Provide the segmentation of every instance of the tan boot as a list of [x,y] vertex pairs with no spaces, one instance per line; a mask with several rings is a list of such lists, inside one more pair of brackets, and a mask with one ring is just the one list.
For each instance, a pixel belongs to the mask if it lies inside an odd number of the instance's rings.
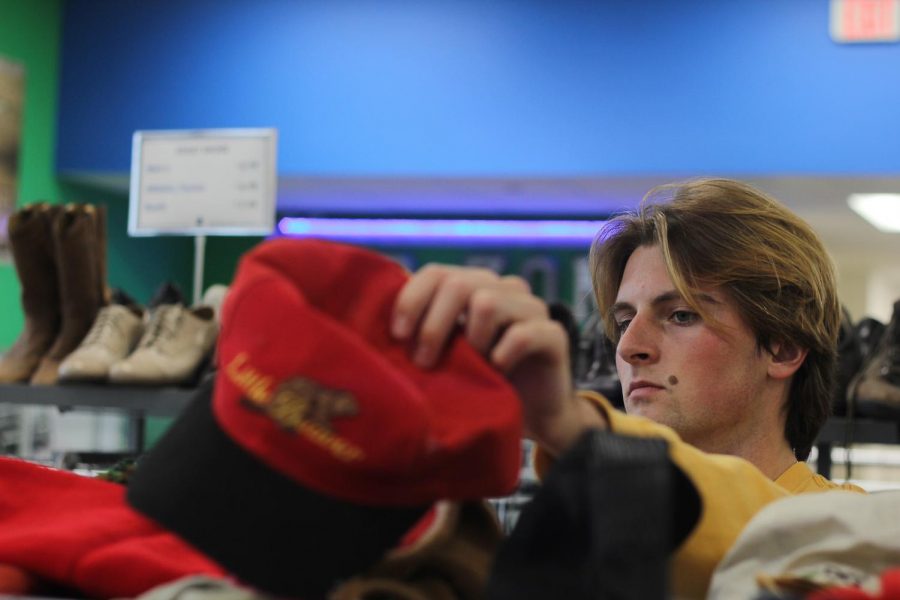
[[61,325],[60,332],[49,351],[45,354],[31,380],[32,385],[52,385],[58,382],[58,369],[60,362],[78,346],[90,329],[102,304],[100,277],[100,268],[96,208],[91,205],[70,204],[54,219],[53,234],[59,278]]
[[23,331],[17,340],[0,361],[0,384],[27,381],[36,369],[42,357],[50,348],[58,334],[60,326],[60,309],[57,268],[52,237],[52,222],[62,208],[42,203],[24,207],[11,216],[8,224],[9,240],[16,270],[21,286],[21,299],[25,320]]

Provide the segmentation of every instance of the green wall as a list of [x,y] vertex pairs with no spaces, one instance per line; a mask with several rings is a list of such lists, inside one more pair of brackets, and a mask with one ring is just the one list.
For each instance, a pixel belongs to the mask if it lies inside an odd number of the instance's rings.
[[[61,194],[55,175],[55,157],[60,37],[63,0],[0,0],[0,55],[25,67],[25,99],[18,179],[18,205],[41,199],[58,202]],[[12,264],[0,264],[0,349],[5,348],[13,342],[21,329],[23,321],[19,298],[19,286]]]
[[[89,202],[106,205],[108,217],[108,260],[110,285],[123,289],[141,302],[147,302],[160,283],[170,280],[176,282],[186,294],[190,295],[193,269],[193,241],[186,238],[135,239],[127,237],[127,195],[59,182],[55,166],[61,28],[64,0],[0,0],[0,55],[25,67],[25,99],[18,179],[18,206],[39,200],[54,202]],[[18,280],[12,263],[1,263],[0,271],[0,352],[10,346],[21,332],[23,321]],[[228,282],[239,255],[257,242],[258,238],[210,239],[207,244],[207,262],[205,283]],[[169,419],[148,419],[148,441],[153,442],[169,423]]]
[[[43,199],[54,203],[71,202],[89,202],[106,206],[108,222],[108,277],[110,286],[121,288],[141,303],[149,301],[157,287],[165,281],[175,281],[189,297],[191,292],[194,254],[193,239],[183,237],[129,238],[127,234],[128,193],[61,181],[57,178],[55,165],[61,25],[65,0],[0,0],[0,56],[24,65],[26,82],[24,115],[18,178],[18,206]],[[204,288],[213,283],[229,283],[240,255],[261,240],[256,237],[233,238],[214,237],[207,239]],[[19,297],[20,291],[15,271],[11,264],[0,264],[0,352],[11,345],[21,331],[23,320]],[[506,254],[506,271],[515,272],[518,264],[532,251],[459,249],[455,250],[383,248],[384,252],[407,259],[412,267],[431,261],[461,263],[474,254]],[[170,419],[148,419],[148,440],[151,444],[169,423]],[[565,265],[576,252],[551,252]],[[563,267],[561,282],[563,289],[571,289],[571,278]],[[121,152],[129,153],[127,146]]]
[[[59,183],[55,163],[61,28],[64,0],[0,0],[0,56],[24,65],[26,83],[22,138],[18,178],[18,206],[39,200],[54,202],[89,202],[106,205],[108,214],[108,246],[109,284],[124,290],[141,302],[147,302],[161,282],[171,280],[177,283],[188,296],[191,291],[194,246],[190,238],[135,239],[127,237],[127,195],[74,184]],[[0,270],[0,352],[13,343],[24,325],[19,297],[20,290],[14,267],[9,263],[2,263]],[[228,282],[239,255],[260,238],[215,238],[207,242],[206,283]],[[123,148],[122,153],[129,153],[131,148]]]

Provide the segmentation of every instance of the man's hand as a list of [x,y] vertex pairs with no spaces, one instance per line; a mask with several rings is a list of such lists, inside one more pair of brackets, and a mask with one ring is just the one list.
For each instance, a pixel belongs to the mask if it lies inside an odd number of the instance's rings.
[[554,453],[563,452],[587,427],[602,427],[605,423],[601,414],[574,395],[570,373],[567,334],[560,324],[550,319],[547,304],[532,294],[526,281],[516,276],[500,276],[487,269],[429,264],[413,275],[397,297],[391,331],[397,339],[413,341],[413,361],[422,368],[430,368],[436,364],[455,328],[462,326],[469,343],[507,376],[522,400],[527,434]]

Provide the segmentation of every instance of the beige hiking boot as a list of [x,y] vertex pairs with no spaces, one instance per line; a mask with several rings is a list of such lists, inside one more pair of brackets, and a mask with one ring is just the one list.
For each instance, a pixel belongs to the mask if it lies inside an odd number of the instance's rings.
[[59,368],[60,382],[91,381],[102,381],[107,380],[111,366],[127,357],[135,347],[144,332],[144,312],[140,307],[115,304],[102,308],[87,335],[77,349],[62,361]]
[[202,305],[192,308],[172,304],[158,306],[153,312],[137,347],[131,355],[110,367],[109,379],[113,384],[174,385],[188,382],[212,351],[218,330],[213,309]]

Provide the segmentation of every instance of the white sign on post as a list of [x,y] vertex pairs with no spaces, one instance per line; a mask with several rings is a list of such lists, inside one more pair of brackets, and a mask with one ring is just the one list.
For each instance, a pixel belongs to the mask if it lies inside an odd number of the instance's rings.
[[130,236],[184,235],[195,237],[193,302],[200,302],[205,258],[205,240],[207,235],[269,235],[275,228],[277,133],[275,129],[211,129],[204,130],[137,131],[133,137],[128,230]]
[[197,236],[214,235],[268,235],[274,230],[275,221],[277,133],[275,129],[213,129],[207,130],[157,131],[137,131],[133,139],[128,233],[132,236],[183,235]]

